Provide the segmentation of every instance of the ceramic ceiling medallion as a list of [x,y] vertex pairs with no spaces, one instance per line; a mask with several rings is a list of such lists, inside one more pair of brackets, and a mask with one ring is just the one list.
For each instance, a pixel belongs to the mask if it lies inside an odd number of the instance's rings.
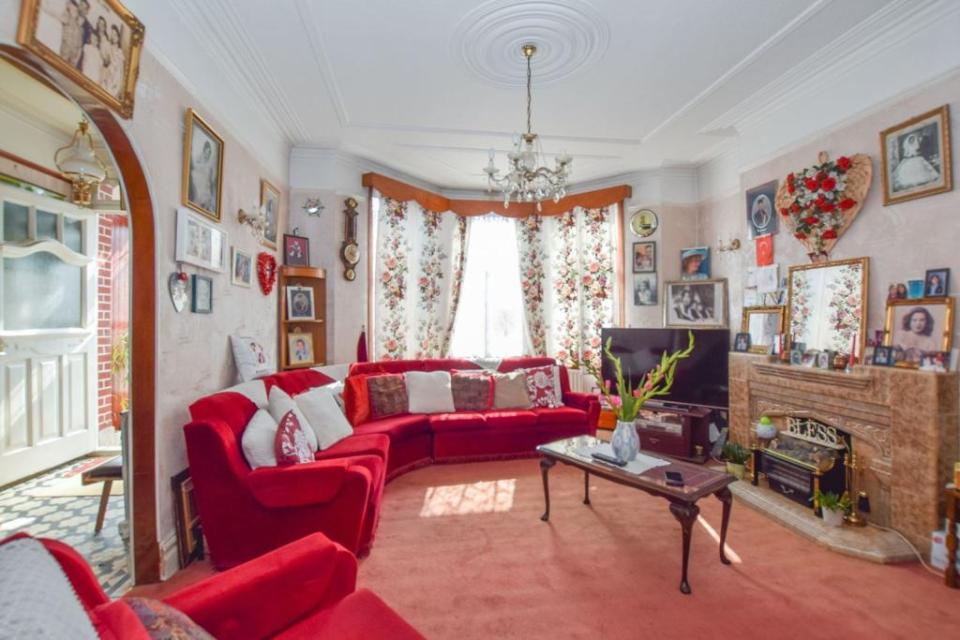
[[843,156],[832,162],[826,152],[820,152],[817,164],[797,172],[789,174],[779,187],[776,198],[776,206],[787,228],[807,249],[812,262],[826,261],[831,250],[859,213],[866,198],[870,185],[872,173],[871,159],[866,154],[857,154],[851,157]]
[[276,260],[272,254],[264,252],[260,252],[257,257],[257,274],[260,287],[262,292],[267,296],[272,291],[277,275],[277,264]]
[[187,273],[183,272],[173,272],[168,279],[168,288],[171,301],[176,312],[179,313],[184,309],[189,299],[188,285],[189,277]]

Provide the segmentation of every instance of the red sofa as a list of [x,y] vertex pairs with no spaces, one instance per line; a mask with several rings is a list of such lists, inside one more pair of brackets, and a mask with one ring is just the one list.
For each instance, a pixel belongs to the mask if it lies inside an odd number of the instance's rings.
[[[409,470],[435,462],[457,462],[534,456],[536,445],[574,435],[595,434],[600,410],[596,396],[570,392],[567,371],[561,366],[560,375],[564,406],[559,408],[434,414],[410,414],[354,424],[354,435],[317,454],[315,462],[287,467],[250,469],[242,453],[241,440],[243,429],[257,409],[257,403],[233,388],[198,400],[189,408],[193,419],[184,429],[196,501],[212,561],[219,569],[231,566],[318,530],[361,556],[370,549],[375,533],[384,483]],[[469,360],[439,359],[358,363],[351,366],[344,395],[347,403],[353,402],[350,379],[374,374],[480,368]],[[261,379],[268,393],[275,384],[292,396],[332,381],[317,371],[306,369],[275,374]],[[556,363],[550,358],[513,358],[502,360],[498,371],[504,372]]]
[[[320,534],[314,534],[278,549],[266,555],[187,587],[164,599],[167,604],[182,612],[219,640],[274,638],[283,639],[314,638],[358,639],[419,639],[423,637],[369,590],[356,591],[357,561],[351,553]],[[55,540],[39,539],[58,562],[101,637],[121,639],[148,638],[146,630],[122,598],[111,602],[85,559],[69,546]],[[28,535],[18,534],[1,541],[0,545]]]

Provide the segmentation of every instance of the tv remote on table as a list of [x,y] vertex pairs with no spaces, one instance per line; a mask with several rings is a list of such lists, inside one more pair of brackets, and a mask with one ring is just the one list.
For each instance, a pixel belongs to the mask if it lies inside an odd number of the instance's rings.
[[612,456],[610,456],[600,452],[594,452],[590,454],[594,458],[600,461],[604,462],[621,467],[626,466],[627,462],[623,462]]

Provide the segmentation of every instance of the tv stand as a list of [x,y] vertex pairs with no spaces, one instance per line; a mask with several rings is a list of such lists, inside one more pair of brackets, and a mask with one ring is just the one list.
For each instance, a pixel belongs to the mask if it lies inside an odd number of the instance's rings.
[[712,411],[705,408],[675,403],[659,402],[646,403],[635,423],[640,440],[642,450],[668,455],[675,458],[703,464],[709,456],[711,445],[709,438],[709,424]]

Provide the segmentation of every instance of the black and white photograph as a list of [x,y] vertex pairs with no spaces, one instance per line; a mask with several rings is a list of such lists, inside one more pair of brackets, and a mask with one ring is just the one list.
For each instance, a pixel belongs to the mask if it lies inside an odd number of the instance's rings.
[[952,180],[948,106],[945,105],[887,129],[881,132],[882,172],[884,191],[884,206],[895,203],[945,192],[952,190]]
[[727,326],[727,300],[726,279],[693,282],[687,281],[665,282],[666,291],[664,303],[664,325],[671,328],[698,327],[707,328],[711,327],[720,328]]
[[253,258],[251,254],[234,247],[232,257],[231,282],[234,285],[246,287],[250,287],[252,282],[253,262]]
[[748,235],[750,239],[765,235],[776,234],[778,230],[778,217],[775,210],[775,201],[778,182],[775,180],[746,191],[746,208],[748,227]]
[[749,333],[737,333],[734,342],[734,352],[747,352],[750,350],[751,342],[751,338]]
[[224,145],[222,138],[192,109],[188,109],[185,124],[185,136],[182,175],[183,186],[182,197],[183,204],[219,223],[221,219],[222,166]]
[[314,291],[311,287],[289,286],[286,289],[287,313],[287,319],[292,321],[299,320],[311,320],[315,319],[314,303]]
[[219,226],[212,223],[207,219],[185,208],[177,209],[175,260],[213,271],[221,272],[226,268],[227,244],[227,235],[221,230]]
[[951,350],[952,344],[954,300],[949,297],[941,298],[914,300],[888,300],[886,313],[884,346],[893,347],[898,365],[917,367],[925,354]]
[[656,271],[656,241],[649,241],[647,242],[637,242],[633,243],[633,273],[648,273]]
[[872,364],[876,366],[891,366],[894,364],[893,359],[893,348],[888,346],[877,346],[874,350]]
[[924,297],[940,297],[949,295],[949,286],[950,268],[940,268],[926,271],[924,283]]
[[202,313],[207,314],[212,313],[213,299],[213,281],[210,277],[194,274],[192,277],[192,298],[191,311],[195,313]]
[[634,305],[641,306],[651,306],[656,305],[658,300],[657,281],[657,275],[654,273],[650,274],[634,274],[633,281]]
[[801,350],[795,349],[790,351],[790,364],[794,366],[798,366],[802,365],[803,359],[803,351]]
[[117,0],[27,0],[22,4],[20,43],[43,58],[125,117],[132,117],[135,88],[144,33],[144,25]]
[[278,233],[280,226],[280,191],[266,180],[261,180],[260,208],[266,218],[267,223],[261,244],[273,249],[277,249]]

